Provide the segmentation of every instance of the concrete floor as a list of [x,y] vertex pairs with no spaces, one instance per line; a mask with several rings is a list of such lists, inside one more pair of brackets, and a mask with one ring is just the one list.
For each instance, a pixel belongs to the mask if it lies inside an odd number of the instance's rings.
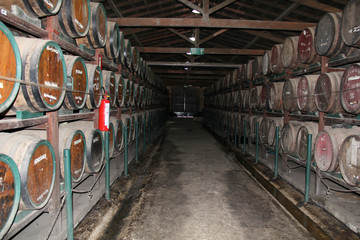
[[[181,119],[167,122],[165,142],[160,146],[157,163],[151,166],[151,175],[137,200],[137,205],[128,218],[128,224],[113,238],[138,240],[147,239],[180,239],[207,239],[230,239],[312,239],[311,235],[303,228],[279,206],[267,192],[262,189],[230,155],[226,153],[222,147],[200,124],[189,119]],[[110,228],[116,228],[116,220]]]

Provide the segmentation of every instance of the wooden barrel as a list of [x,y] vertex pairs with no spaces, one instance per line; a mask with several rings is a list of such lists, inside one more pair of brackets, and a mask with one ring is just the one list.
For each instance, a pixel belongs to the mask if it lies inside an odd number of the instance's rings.
[[[249,117],[250,121],[249,124],[250,122],[250,131],[249,138],[251,142],[252,143],[256,143],[256,124],[258,121],[259,125],[261,125],[263,118],[262,116],[254,116],[254,115]],[[260,128],[259,130],[259,140],[260,138]]]
[[268,142],[269,125],[269,119],[267,118],[262,118],[262,119],[259,125],[259,141],[263,144],[267,144]]
[[283,109],[283,103],[282,98],[284,82],[273,82],[269,84],[268,89],[268,105],[271,110],[280,111]]
[[240,84],[247,82],[247,75],[246,71],[247,67],[247,64],[244,64],[240,66]]
[[[66,66],[63,54],[59,45],[52,41],[32,38],[16,37],[15,38],[20,50],[22,61],[22,81],[53,87],[65,88],[67,81]],[[11,111],[24,111],[35,112],[50,111],[58,109],[62,104],[65,97],[65,90],[36,86],[32,86],[23,84],[20,88],[20,91]]]
[[100,106],[101,100],[101,88],[103,85],[103,77],[101,69],[99,66],[91,64],[86,64],[86,65],[88,72],[88,95],[86,101],[86,105],[88,109],[92,109],[97,108]]
[[131,48],[132,62],[132,68],[134,72],[138,71],[139,66],[139,62],[140,58],[139,53],[136,48],[137,47],[133,47]]
[[133,59],[132,52],[131,44],[130,40],[126,39],[124,41],[124,50],[123,48],[124,59],[123,63],[126,68],[131,69],[132,67],[132,57]]
[[[66,109],[71,110],[75,110],[82,109],[85,105],[87,96],[88,88],[88,77],[86,65],[83,59],[80,57],[68,55],[63,55],[66,63],[68,80],[67,81],[66,88],[70,91],[67,91],[65,97],[63,105]],[[74,90],[74,92],[71,91]]]
[[350,135],[344,140],[340,149],[339,156],[339,163],[340,171],[345,182],[351,186],[360,187],[360,165],[359,161],[360,157],[359,151],[360,145],[360,135],[356,134],[357,135]]
[[0,152],[7,155],[13,159],[19,169],[21,182],[21,199],[19,208],[22,209],[32,209],[31,210],[43,208],[49,200],[53,190],[55,179],[55,154],[51,145],[47,140],[41,139],[35,131],[31,131],[20,131],[8,134],[4,133],[0,133]]
[[[112,157],[113,154],[115,149],[116,135],[115,127],[113,122],[111,121],[110,120],[109,129],[109,157]],[[105,141],[105,132],[103,132],[103,135]]]
[[260,105],[261,92],[262,86],[256,86],[250,89],[249,104],[249,105],[251,109],[258,109]]
[[119,34],[120,40],[119,39],[120,43],[120,49],[119,56],[117,60],[117,62],[121,64],[123,66],[125,66],[125,52],[124,54],[125,50],[125,36],[123,32],[121,30],[120,32],[120,36]]
[[246,66],[246,82],[252,81],[252,79],[254,75],[253,68],[253,64],[254,60],[249,60]]
[[282,96],[283,106],[284,110],[291,112],[298,110],[297,103],[297,90],[299,79],[300,78],[294,78],[292,79],[287,79],[284,84],[283,87]]
[[268,86],[266,85],[262,85],[264,86],[261,86],[260,94],[259,95],[259,109],[265,109],[267,108],[268,94]]
[[341,77],[340,92],[340,98],[341,104],[344,110],[349,113],[353,114],[357,114],[360,113],[360,64],[351,64],[346,70],[343,74],[342,79]]
[[59,148],[60,164],[60,168],[61,178],[65,180],[64,165],[64,149],[70,149],[71,165],[71,174],[73,182],[79,182],[82,178],[85,169],[86,155],[86,141],[84,133],[80,130],[67,125],[68,124],[62,124],[59,128]]
[[316,111],[315,99],[314,94],[315,90],[315,86],[319,75],[315,74],[317,75],[305,75],[301,76],[298,82],[297,91],[296,98],[297,96],[297,108],[301,111],[313,112]]
[[268,75],[272,73],[271,56],[272,51],[266,51],[263,56],[262,61],[262,71],[264,75]]
[[81,38],[77,38],[76,41],[78,45],[83,44],[89,48],[104,48],[107,41],[107,32],[106,13],[104,7],[101,3],[90,2],[90,13],[91,11],[90,18],[90,27],[88,33],[85,37]]
[[315,87],[315,103],[318,110],[322,112],[331,113],[338,113],[343,111],[340,102],[340,94],[339,89],[340,91],[341,78],[344,72],[332,72],[328,73],[322,74],[318,77]]
[[1,205],[0,206],[1,215],[0,220],[0,239],[2,239],[9,229],[12,224],[14,220],[19,206],[20,198],[20,192],[21,184],[19,171],[17,166],[13,159],[8,156],[4,154],[0,154],[0,180],[1,178],[0,187],[1,187],[0,198]]
[[250,91],[249,89],[245,89],[243,99],[243,109],[248,110],[249,108],[250,98],[249,100],[250,96]]
[[126,93],[126,84],[125,80],[123,76],[118,74],[115,74],[115,77],[118,78],[118,89],[117,91],[118,95],[117,100],[116,102],[118,107],[120,107],[124,106]]
[[280,134],[280,130],[282,129],[284,120],[283,118],[277,118],[273,117],[275,118],[267,118],[268,120],[267,141],[267,145],[273,147],[271,146],[275,146],[276,142],[276,127],[279,127],[279,136]]
[[91,19],[90,18],[91,14],[90,7],[90,0],[79,0],[75,1],[71,0],[63,0],[63,5],[60,10],[58,15],[59,23],[61,29],[63,33],[73,38],[84,37],[86,36],[88,32],[90,27],[90,23]]
[[285,71],[281,58],[283,46],[283,44],[276,44],[272,47],[271,52],[271,67],[273,71],[273,73],[278,74],[279,74]]
[[1,0],[0,3],[1,6],[10,11],[11,11],[11,7],[12,5],[16,5],[26,12],[26,14],[32,17],[43,17],[53,15],[58,13],[62,5],[63,1],[61,0],[48,0],[44,1],[32,0],[10,0],[12,1],[5,0]]
[[98,129],[94,128],[94,123],[91,121],[79,121],[68,124],[77,129],[82,130],[85,136],[86,144],[86,159],[85,172],[90,173],[94,173],[99,172],[102,167],[105,154],[104,153],[104,141],[102,132]]
[[360,11],[359,12],[360,6],[360,1],[356,0],[350,0],[352,1],[348,2],[343,11],[343,13],[341,19],[341,34],[342,38],[346,45],[351,46],[359,47],[360,45],[360,21],[359,17]]
[[320,57],[317,53],[315,47],[315,35],[316,27],[308,27],[303,30],[300,35],[298,40],[298,44],[297,48],[298,52],[298,56],[301,63],[306,64],[313,64],[320,61]]
[[141,89],[139,85],[140,84],[135,83],[134,87],[135,91],[135,93],[134,104],[136,108],[139,108],[141,95],[141,91],[140,91]]
[[108,94],[109,95],[110,107],[115,107],[118,93],[118,86],[116,85],[117,83],[115,75],[116,74],[112,71],[103,70],[102,72],[103,76],[103,86]]
[[297,149],[296,145],[297,135],[299,129],[302,125],[302,122],[292,121],[290,123],[286,123],[281,130],[280,140],[282,149],[285,154],[289,154],[293,155],[297,154]]
[[315,48],[318,55],[323,56],[334,57],[338,55],[344,53],[346,56],[350,49],[348,46],[347,47],[341,37],[340,28],[342,12],[338,12],[336,13],[328,13],[323,16],[318,23],[316,28],[315,37]]
[[110,120],[110,121],[113,125],[114,129],[114,148],[118,151],[120,151],[122,149],[123,145],[124,132],[123,131],[123,121],[122,123],[121,119],[116,119],[115,117],[111,117]]
[[129,81],[129,92],[128,99],[127,103],[129,107],[133,106],[134,92],[134,81]]
[[[10,30],[1,22],[0,23],[0,66],[2,66],[0,69],[0,76],[3,76],[12,78],[21,79],[21,74],[22,68],[21,63],[22,63],[19,49],[14,37]],[[6,111],[12,104],[15,100],[19,91],[20,83],[16,83],[4,80],[0,80],[0,114]]]
[[144,91],[145,93],[144,89],[145,87],[138,85],[138,95],[139,93],[138,98],[138,107],[141,108],[143,107],[144,97]]
[[119,27],[117,23],[116,22],[112,22],[106,21],[107,27],[107,39],[104,49],[103,47],[103,52],[107,59],[115,60],[119,58],[121,47],[121,37]]
[[263,76],[262,66],[263,58],[262,56],[256,56],[254,60],[252,65],[253,77],[256,79],[261,79]]
[[338,171],[339,167],[338,162],[338,155],[342,144],[346,137],[354,133],[354,129],[334,128],[328,128],[319,132],[316,138],[315,143],[315,149],[314,158],[316,162],[317,167],[322,171],[330,171],[328,172]]
[[301,67],[303,66],[299,60],[298,55],[298,43],[299,37],[297,36],[293,37],[288,37],[285,39],[281,53],[281,58],[283,66],[286,68],[297,69],[295,68]]
[[[298,158],[303,161],[306,161],[307,157],[307,156],[308,134],[312,134],[312,138],[315,139],[317,135],[318,131],[318,124],[316,123],[309,122],[305,122],[302,124],[304,125],[299,128],[296,139],[297,153]],[[315,142],[313,139],[312,144],[312,155],[314,151]]]
[[[128,114],[122,114],[121,119],[123,123],[123,129],[125,133],[125,128],[127,131],[127,138],[128,144],[130,143],[132,138],[131,129],[131,116]],[[149,123],[151,123],[152,119],[149,118]],[[125,139],[125,134],[124,137]]]
[[125,93],[124,104],[123,103],[124,107],[129,107],[129,103],[131,95],[131,81],[128,79],[124,79],[125,84],[124,85],[125,89]]
[[231,82],[231,86],[236,86],[238,83],[239,70],[238,68],[236,69],[232,72]]
[[[245,115],[244,118],[243,125],[245,129],[246,126],[246,140],[249,140],[247,139],[251,140],[250,135],[251,137],[251,127],[252,119],[249,115]],[[246,124],[245,122],[246,120]]]

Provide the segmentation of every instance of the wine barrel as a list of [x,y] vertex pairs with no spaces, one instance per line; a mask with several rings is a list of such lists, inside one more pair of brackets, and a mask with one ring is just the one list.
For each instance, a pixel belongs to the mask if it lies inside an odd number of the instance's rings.
[[283,89],[284,83],[282,82],[272,82],[274,83],[270,83],[268,89],[269,87],[268,98],[268,105],[271,110],[280,111],[283,109],[283,103],[282,99]]
[[86,64],[86,65],[88,72],[88,95],[86,101],[86,105],[88,109],[92,109],[97,108],[100,106],[101,100],[101,88],[103,85],[103,77],[101,69],[99,66],[91,64]]
[[79,129],[84,132],[86,143],[86,159],[85,172],[90,173],[94,173],[99,172],[102,167],[105,154],[104,153],[104,141],[102,132],[98,129],[94,128],[94,123],[91,121],[76,121],[68,125],[74,128]]
[[360,21],[359,17],[360,13],[360,1],[358,0],[350,0],[352,1],[348,2],[343,11],[343,13],[341,19],[341,34],[342,38],[346,45],[351,46],[359,47],[360,45]]
[[297,103],[297,90],[299,79],[300,78],[295,78],[291,79],[287,79],[284,84],[283,86],[282,97],[284,111],[285,110],[290,112],[298,110]]
[[[304,125],[299,128],[296,139],[297,153],[297,155],[300,160],[305,161],[307,158],[308,134],[312,134],[312,138],[315,139],[317,135],[318,131],[318,124],[316,123],[309,122],[305,122],[302,124]],[[314,151],[315,141],[312,141],[312,155]]]
[[43,208],[47,203],[52,193],[55,180],[55,170],[56,166],[55,161],[55,154],[51,145],[47,140],[41,139],[35,131],[31,131],[20,131],[8,134],[4,133],[0,133],[0,152],[7,155],[13,159],[19,169],[21,182],[21,199],[19,207],[21,209],[27,209],[34,210]]
[[339,113],[343,111],[340,102],[340,96],[339,89],[340,91],[341,78],[344,72],[331,72],[329,73],[321,74],[318,78],[316,82],[315,89],[314,94],[315,92],[315,103],[318,110],[322,112],[331,113]]
[[119,34],[120,40],[119,39],[120,43],[120,49],[119,56],[117,62],[118,62],[123,66],[125,66],[125,36],[123,32],[121,30],[120,32],[120,36]]
[[117,102],[117,106],[121,107],[124,106],[125,102],[126,90],[126,84],[125,80],[123,76],[118,74],[115,74],[115,77],[118,78],[118,92],[117,90],[118,95]]
[[236,86],[238,83],[239,70],[238,68],[236,69],[232,72],[231,85],[232,86]]
[[278,74],[279,74],[285,71],[284,66],[281,58],[282,54],[283,44],[276,44],[272,47],[271,52],[271,67],[273,71],[273,73]]
[[249,104],[249,105],[251,109],[258,109],[260,105],[261,93],[262,86],[256,86],[250,89]]
[[64,34],[72,38],[84,37],[88,34],[90,26],[90,18],[91,14],[90,7],[90,0],[79,0],[75,1],[71,0],[63,0],[63,5],[60,10],[58,15],[59,23],[61,29]]
[[108,94],[109,95],[110,107],[115,107],[117,98],[118,98],[118,88],[116,79],[115,74],[114,72],[110,71],[103,70],[102,72],[103,76],[103,86]]
[[268,142],[269,125],[269,119],[267,118],[262,118],[262,119],[259,125],[259,141],[263,144],[267,144]]
[[266,85],[265,85],[261,86],[261,88],[259,98],[260,102],[259,105],[259,109],[265,109],[267,108],[268,94],[268,86]]
[[315,87],[319,75],[315,74],[317,75],[305,75],[301,76],[298,82],[297,91],[297,108],[301,111],[313,112],[316,110],[315,99],[314,95]]
[[4,8],[10,11],[11,11],[11,7],[12,5],[16,5],[26,12],[26,14],[32,17],[43,17],[57,14],[59,11],[62,5],[63,1],[61,0],[49,0],[45,1],[31,0],[10,0],[12,1],[5,0],[1,0],[0,5]]
[[[134,90],[134,82],[130,80],[129,81],[129,91],[127,103],[129,107],[133,106],[133,101],[134,93],[133,88]],[[154,100],[153,97],[152,100]]]
[[315,143],[315,149],[314,158],[316,162],[317,167],[322,171],[330,171],[328,172],[338,171],[339,167],[338,162],[338,156],[340,149],[341,145],[347,136],[354,134],[354,129],[334,128],[328,128],[319,132],[316,138]]
[[252,65],[253,77],[256,79],[261,79],[263,76],[262,66],[263,58],[262,56],[256,56],[254,60]]
[[262,64],[262,71],[264,75],[268,75],[272,73],[271,56],[272,51],[266,51],[263,56],[262,61],[263,59]]
[[[244,129],[246,126],[246,141],[248,138],[250,142],[251,138],[250,140],[251,133],[251,131],[252,117],[251,119],[249,115],[245,115],[244,118],[243,125]],[[246,124],[245,122],[246,120]],[[245,129],[244,130],[245,132]]]
[[[65,88],[67,81],[66,66],[63,54],[59,45],[52,41],[31,38],[15,37],[15,38],[20,50],[22,61],[22,80],[29,82],[43,85],[53,87]],[[20,88],[20,91],[15,102],[13,103],[12,112],[19,111],[39,112],[56,110],[61,106],[65,97],[65,90],[36,86],[32,86],[23,84]]]
[[114,117],[111,117],[110,120],[114,128],[114,148],[118,151],[120,151],[122,149],[123,145],[124,132],[123,131],[123,124],[121,120]]
[[121,37],[119,27],[117,23],[115,22],[111,22],[107,21],[107,40],[105,46],[102,50],[107,59],[115,60],[119,58],[121,47]]
[[240,84],[247,82],[247,75],[246,71],[247,67],[247,64],[244,64],[240,66]]
[[[110,121],[109,128],[109,157],[112,157],[113,154],[115,149],[116,135],[114,123]],[[105,132],[103,132],[104,142],[105,140]]]
[[360,135],[350,135],[344,140],[340,149],[339,156],[339,163],[340,171],[345,182],[351,186],[360,187],[360,165],[359,161],[360,157],[359,151],[360,145]]
[[13,159],[8,156],[4,154],[0,154],[0,176],[1,182],[0,186],[2,190],[0,194],[0,199],[1,203],[0,208],[1,213],[0,224],[0,239],[2,239],[9,229],[12,224],[14,220],[19,206],[20,198],[20,192],[21,184],[19,171],[17,166]]
[[302,122],[292,121],[290,123],[286,123],[281,130],[280,140],[282,149],[285,154],[289,154],[293,155],[297,154],[297,145],[296,147],[297,134],[299,129],[302,125]]
[[[10,30],[0,21],[0,67],[0,76],[8,77],[12,78],[21,79],[21,74],[22,68],[21,63],[22,63],[19,49],[14,37]],[[20,83],[10,82],[11,81],[0,80],[0,114],[6,111],[12,104],[15,100],[19,91]]]
[[[84,133],[80,130],[67,125],[68,124],[62,124],[59,128],[59,146],[60,166],[60,170],[61,178],[65,180],[64,165],[64,149],[70,149],[71,165],[71,176],[73,182],[79,182],[82,178],[85,169],[86,155],[86,142]],[[43,132],[43,137],[45,137],[47,133]]]
[[342,13],[338,12],[336,13],[328,13],[323,16],[318,23],[316,28],[315,37],[315,48],[318,55],[322,56],[335,57],[342,53],[347,55],[351,48],[345,45],[345,44],[341,37],[340,28],[340,24]]
[[253,68],[253,64],[254,60],[249,60],[246,66],[246,82],[252,81],[252,79],[254,75]]
[[[248,135],[251,142],[252,143],[256,143],[256,123],[258,122],[260,126],[263,120],[263,117],[259,116],[254,116],[254,115],[249,117],[250,123],[250,134]],[[259,130],[259,140],[260,138],[260,128]]]
[[298,42],[297,50],[298,52],[298,56],[301,63],[306,64],[313,64],[320,61],[320,57],[317,53],[315,47],[315,34],[316,28],[314,27],[308,27],[303,30],[299,37]]
[[77,38],[76,41],[78,45],[83,44],[89,48],[104,48],[107,41],[107,32],[106,13],[104,7],[101,3],[91,2],[90,3],[90,27],[88,33],[85,37],[81,38]]
[[280,133],[281,128],[282,130],[284,119],[282,118],[277,118],[273,117],[275,118],[267,118],[268,120],[267,140],[267,145],[271,147],[276,145],[276,127],[279,127],[279,135]]
[[139,89],[138,94],[139,94],[138,99],[138,107],[141,108],[143,107],[144,97],[144,91],[145,93],[144,89],[145,87],[139,85],[138,88]]
[[[131,125],[131,116],[128,114],[122,114],[121,119],[123,123],[123,128],[125,132],[125,129],[127,129],[127,138],[128,144],[130,143],[132,138]],[[151,123],[151,120],[153,119],[149,119],[149,123]]]
[[141,91],[140,91],[141,89],[139,85],[140,84],[135,83],[134,87],[135,91],[135,93],[134,104],[136,108],[139,108],[139,104],[141,96]]
[[356,114],[360,113],[360,64],[351,64],[346,70],[343,75],[341,79],[340,92],[340,98],[341,104],[344,110],[349,113]]
[[64,55],[64,57],[66,64],[68,80],[66,87],[69,91],[66,92],[65,98],[62,106],[69,110],[75,110],[82,109],[85,105],[87,96],[88,88],[88,77],[86,65],[83,59],[80,57],[68,55]]
[[298,55],[298,43],[299,37],[297,36],[293,37],[288,37],[285,39],[281,53],[281,57],[282,63],[285,68],[288,68],[295,69],[299,67],[303,67],[303,66],[299,60]]
[[129,107],[129,103],[131,95],[131,81],[128,79],[124,79],[125,85],[124,83],[125,90],[124,105],[123,103],[124,107]]
[[132,52],[131,44],[130,40],[126,39],[124,41],[124,50],[123,48],[124,59],[123,63],[126,68],[131,69],[132,67],[132,57],[133,59]]
[[132,68],[134,72],[137,72],[139,67],[139,62],[140,58],[139,53],[136,48],[137,47],[133,47],[131,48],[132,62]]

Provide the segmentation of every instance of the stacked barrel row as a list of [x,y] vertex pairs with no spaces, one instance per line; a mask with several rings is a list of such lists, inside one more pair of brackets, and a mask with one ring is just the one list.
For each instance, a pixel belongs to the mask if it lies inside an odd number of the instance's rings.
[[[1,208],[2,214],[0,227],[2,237],[11,225],[18,208],[22,210],[29,209],[34,210],[43,208],[47,203],[52,193],[55,179],[55,154],[51,145],[46,139],[46,131],[34,130],[24,130],[11,133],[0,133],[0,169],[2,190],[1,195],[2,206]],[[63,149],[70,149],[72,182],[77,182],[81,181],[86,173],[90,174],[99,172],[103,166],[105,154],[104,137],[103,132],[95,128],[92,121],[78,121],[76,122],[66,123],[59,125],[59,138],[60,172],[61,182],[64,178]],[[153,134],[159,131],[161,127],[165,122],[167,113],[163,110],[151,110],[132,115],[122,114],[121,119],[110,118],[109,143],[109,148],[110,158],[115,152],[120,152],[125,146],[124,133],[126,128],[128,132],[128,143],[134,142],[136,136],[135,129],[137,124],[139,130],[138,134],[141,135],[147,130]]]
[[231,141],[234,141],[235,133],[239,141],[243,141],[246,136],[245,142],[253,144],[256,142],[256,123],[259,124],[258,140],[266,148],[271,149],[275,147],[276,137],[276,127],[279,127],[279,142],[283,153],[295,157],[304,163],[307,159],[308,134],[312,134],[313,138],[312,145],[312,158],[320,171],[327,172],[340,172],[345,182],[351,186],[360,187],[360,165],[358,161],[360,154],[358,150],[360,145],[359,127],[330,126],[326,126],[324,130],[318,132],[318,125],[316,122],[302,121],[292,121],[284,124],[284,119],[279,117],[266,117],[255,115],[243,114],[226,111],[207,109],[204,116],[206,121],[212,128]]

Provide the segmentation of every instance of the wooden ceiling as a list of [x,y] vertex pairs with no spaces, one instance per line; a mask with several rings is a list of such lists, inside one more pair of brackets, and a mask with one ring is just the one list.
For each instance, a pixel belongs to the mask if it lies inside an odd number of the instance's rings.
[[[207,86],[234,70],[239,65],[245,63],[257,55],[263,55],[264,51],[270,49],[275,43],[282,43],[287,36],[299,35],[301,30],[308,26],[315,26],[323,14],[327,12],[339,12],[344,8],[348,0],[233,0],[96,0],[104,5],[109,20],[118,22],[121,29],[124,33],[126,38],[130,39],[132,45],[137,47],[141,55],[166,85],[179,85],[190,84],[198,86]],[[205,54],[201,56],[187,55],[192,47],[205,48]],[[200,14],[192,13],[193,9],[199,10]],[[197,37],[195,41],[189,40],[191,36]]]

